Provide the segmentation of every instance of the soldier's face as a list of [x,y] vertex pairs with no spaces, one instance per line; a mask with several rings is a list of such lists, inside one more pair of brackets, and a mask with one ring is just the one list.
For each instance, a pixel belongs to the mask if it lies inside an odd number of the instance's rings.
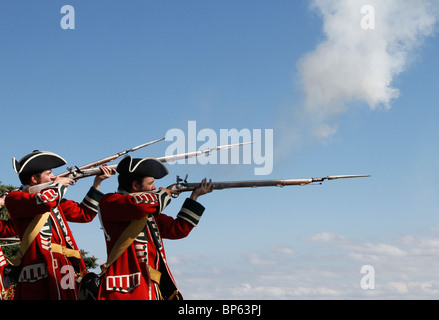
[[34,185],[41,184],[53,181],[55,178],[55,177],[52,172],[52,170],[46,170],[39,174],[35,175],[32,176],[31,180],[31,184]]
[[150,177],[145,177],[136,187],[137,190],[134,190],[138,192],[151,191],[155,190],[156,188],[154,184],[154,178]]

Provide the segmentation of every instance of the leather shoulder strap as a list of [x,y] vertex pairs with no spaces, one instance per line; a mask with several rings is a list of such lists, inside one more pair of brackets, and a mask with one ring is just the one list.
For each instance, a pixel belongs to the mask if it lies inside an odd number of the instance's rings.
[[14,266],[20,265],[25,253],[38,234],[41,230],[48,218],[51,212],[45,212],[47,213],[37,215],[33,218],[27,227],[25,231],[21,240],[20,247],[15,258],[8,261]]
[[124,230],[115,243],[109,255],[105,264],[101,265],[101,269],[102,271],[100,275],[102,275],[106,272],[110,265],[116,261],[120,256],[133,242],[145,226],[147,221],[147,216],[140,219],[131,221],[127,228]]

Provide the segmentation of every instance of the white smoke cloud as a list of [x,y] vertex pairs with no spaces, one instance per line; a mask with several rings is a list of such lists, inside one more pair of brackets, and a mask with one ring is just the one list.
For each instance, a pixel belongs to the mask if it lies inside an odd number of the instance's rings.
[[312,0],[311,9],[319,14],[323,21],[324,38],[313,51],[304,55],[297,64],[303,95],[303,108],[295,114],[296,122],[307,122],[297,125],[301,128],[308,128],[311,120],[311,132],[315,137],[324,139],[333,135],[337,130],[337,116],[348,111],[351,103],[365,103],[373,110],[379,107],[389,109],[393,100],[399,96],[399,91],[393,84],[396,77],[406,70],[415,57],[426,38],[433,35],[438,16],[439,1],[433,0]]

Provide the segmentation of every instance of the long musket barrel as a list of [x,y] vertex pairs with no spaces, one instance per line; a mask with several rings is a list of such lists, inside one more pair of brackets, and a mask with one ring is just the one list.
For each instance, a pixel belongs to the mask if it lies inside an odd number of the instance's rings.
[[[59,174],[59,176],[64,177],[75,178],[75,172],[78,173],[86,169],[91,169],[99,166],[106,163],[111,162],[124,155],[130,152],[133,152],[137,150],[164,140],[166,138],[161,138],[156,140],[145,143],[127,150],[122,151],[111,156],[98,160],[82,166],[81,167],[67,168],[69,171]],[[100,171],[96,171],[98,175]],[[89,174],[92,175],[94,174]]]
[[[129,152],[133,151],[150,144],[163,140],[165,138],[162,138],[137,147],[131,149],[126,151],[121,152],[113,156],[102,159],[81,167],[68,168],[69,171],[63,173],[58,176],[67,177],[76,180],[84,178],[101,174],[101,169],[98,167],[96,167],[96,163],[102,164],[107,162],[112,161],[120,156]],[[235,147],[253,143],[254,142],[247,142],[245,143],[241,143],[217,146],[212,148],[205,149],[193,152],[185,153],[174,155],[160,157],[156,158],[158,160],[162,162],[169,162],[176,161],[182,159],[192,158],[211,153],[213,151],[223,149],[227,149]],[[34,193],[38,192],[52,183],[45,183],[39,185],[33,186],[29,188],[29,192]],[[113,169],[117,169],[117,164],[113,165],[109,165],[108,168]],[[105,161],[110,158],[112,160]],[[80,169],[86,167],[86,169]]]
[[[297,179],[271,180],[259,180],[237,181],[212,182],[213,189],[218,190],[236,188],[247,188],[266,187],[270,187],[274,186],[279,187],[295,185],[302,186],[310,184],[321,184],[325,180],[331,180],[351,178],[370,177],[370,175],[342,175],[340,176],[330,176],[319,178]],[[177,177],[177,184],[173,186],[175,190],[182,192],[191,191],[200,186],[200,183],[191,183],[183,182]]]
[[[202,155],[208,154],[216,150],[227,149],[244,145],[254,143],[252,142],[248,142],[244,143],[239,143],[235,144],[223,145],[197,151],[179,154],[159,157],[155,158],[162,162],[171,162],[183,159],[198,157]],[[101,170],[94,165],[93,167],[88,167],[91,165],[90,163],[86,169],[80,169],[84,167],[76,168],[62,174],[60,176],[65,176],[76,180],[87,177],[101,174]],[[141,147],[146,146],[146,144],[129,150],[125,152],[123,154],[136,150]],[[112,169],[116,169],[117,165],[110,165],[109,168]],[[155,143],[164,139],[159,139],[148,144]],[[106,163],[101,161],[99,164]],[[99,162],[97,161],[93,163]]]

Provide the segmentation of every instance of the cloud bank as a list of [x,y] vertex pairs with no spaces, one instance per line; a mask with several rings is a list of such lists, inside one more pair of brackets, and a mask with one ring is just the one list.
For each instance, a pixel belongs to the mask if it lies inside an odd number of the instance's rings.
[[[172,267],[180,288],[187,299],[437,299],[439,292],[439,280],[437,273],[439,266],[438,256],[439,248],[438,234],[433,230],[429,236],[419,237],[411,235],[403,235],[392,240],[374,242],[355,240],[342,235],[329,232],[323,232],[300,238],[300,243],[287,247],[273,247],[270,251],[245,253],[240,257],[229,257],[229,264],[225,266],[217,261],[214,256],[194,256],[192,261],[186,256],[180,259],[187,260],[185,264],[178,264]],[[360,271],[365,265],[374,267],[374,289],[361,288],[361,280],[366,275]]]

